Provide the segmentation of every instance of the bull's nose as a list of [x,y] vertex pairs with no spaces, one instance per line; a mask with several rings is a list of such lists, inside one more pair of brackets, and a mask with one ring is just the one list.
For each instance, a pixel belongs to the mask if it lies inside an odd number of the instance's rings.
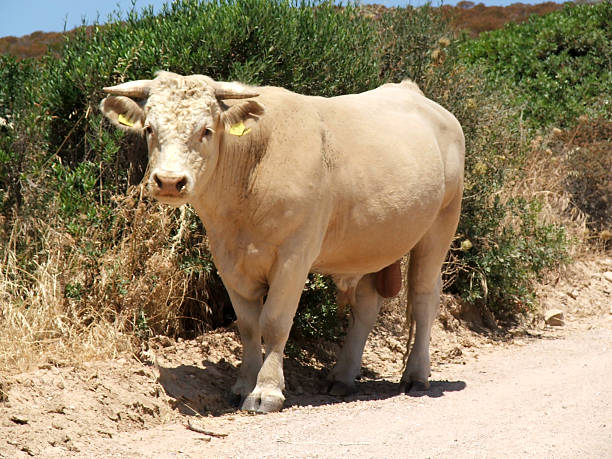
[[188,179],[186,175],[180,174],[156,172],[151,175],[152,176],[151,180],[158,195],[165,196],[178,196],[186,190],[188,185]]

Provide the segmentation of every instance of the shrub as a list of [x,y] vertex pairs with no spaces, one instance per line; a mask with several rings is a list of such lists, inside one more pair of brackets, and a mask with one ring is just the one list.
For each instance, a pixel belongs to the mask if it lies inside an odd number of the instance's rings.
[[[412,18],[412,24],[425,22],[431,34],[421,53],[402,64],[387,67],[394,78],[412,76],[417,80],[426,95],[451,111],[460,120],[466,140],[465,188],[458,234],[443,272],[446,289],[470,302],[477,302],[501,319],[525,312],[534,306],[533,282],[542,271],[567,258],[567,241],[560,226],[539,221],[540,205],[532,196],[525,198],[513,193],[513,183],[520,180],[528,153],[528,137],[521,133],[524,129],[516,110],[506,104],[507,97],[502,91],[492,91],[481,67],[463,61],[463,41],[454,38],[444,16],[425,21]],[[389,35],[398,49],[410,49],[412,40],[424,43],[412,28],[410,32]],[[411,11],[401,12],[400,17]]]
[[573,204],[586,215],[588,228],[605,243],[610,238],[605,236],[605,232],[612,230],[612,155],[609,150],[612,140],[612,121],[601,119],[592,120],[583,115],[575,127],[567,131],[562,132],[553,148],[560,152],[566,167],[569,171],[565,177],[565,186],[571,195]]
[[299,308],[294,320],[293,335],[298,335],[297,338],[321,338],[333,341],[338,340],[343,333],[343,326],[344,322],[341,318],[344,311],[339,311],[336,303],[335,286],[333,282],[329,277],[316,274],[310,274],[303,290]]
[[[160,333],[185,336],[232,320],[230,304],[208,252],[205,231],[191,209],[169,210],[147,200],[138,184],[145,174],[147,155],[143,140],[127,136],[103,122],[97,109],[103,86],[133,79],[150,78],[159,68],[184,73],[203,73],[219,79],[279,85],[303,93],[329,96],[366,90],[385,82],[409,77],[417,81],[427,95],[453,111],[464,127],[467,141],[466,190],[459,238],[454,245],[445,283],[450,290],[474,301],[483,301],[498,315],[517,313],[528,300],[530,280],[564,250],[560,229],[537,222],[538,203],[506,195],[507,185],[519,173],[526,150],[518,116],[502,101],[494,102],[478,67],[463,63],[461,49],[445,19],[431,9],[392,9],[375,16],[357,7],[338,8],[330,3],[289,3],[281,1],[248,0],[207,2],[179,1],[165,7],[160,15],[131,13],[112,24],[80,29],[66,40],[58,59],[49,54],[39,62],[0,57],[0,117],[10,121],[0,128],[0,255],[0,299],[14,306],[1,317],[0,340],[22,336],[37,349],[49,336],[58,341],[91,335],[105,322],[113,333],[139,337]],[[296,320],[299,335],[332,339],[340,335],[332,284],[329,278],[310,276]],[[27,322],[31,320],[45,327],[41,339]],[[469,238],[473,248],[461,251],[461,242]]]
[[612,85],[612,5],[609,0],[592,5],[567,4],[563,10],[543,16],[532,16],[525,24],[507,24],[503,29],[483,34],[477,40],[466,41],[463,48],[464,59],[472,63],[481,63],[492,87],[506,89],[509,98],[523,113],[533,126],[545,126],[553,124],[564,127],[572,125],[580,114],[587,113],[592,117],[601,116],[608,119],[612,112],[609,89]]
[[[35,323],[43,324],[55,340],[89,334],[92,324],[105,323],[115,332],[145,337],[152,333],[184,335],[228,323],[233,318],[229,301],[207,250],[205,232],[190,210],[170,211],[148,201],[136,186],[144,176],[147,158],[145,143],[104,125],[96,107],[103,96],[101,87],[131,79],[152,77],[156,70],[165,69],[183,73],[203,73],[221,79],[281,85],[302,92],[326,95],[367,90],[378,84],[375,32],[370,21],[358,15],[354,7],[339,9],[329,3],[313,4],[252,0],[211,2],[183,1],[167,6],[157,18],[150,9],[139,15],[134,12],[112,24],[79,29],[67,39],[59,52],[61,60],[49,55],[38,62],[0,57],[0,117],[6,121],[0,128],[0,175],[1,301],[16,306],[3,312],[1,341],[20,338],[39,346],[38,338],[29,334]],[[24,314],[23,309],[39,311],[40,321]],[[331,304],[322,319],[332,318]],[[23,356],[39,354],[24,348]],[[310,321],[315,314],[307,312],[304,321]],[[71,333],[63,334],[69,321]],[[322,280],[317,285],[329,285],[329,280]],[[64,313],[65,320],[54,320]]]
[[429,85],[433,90],[431,96],[454,113],[462,125],[466,140],[466,155],[464,189],[461,217],[455,241],[443,272],[446,289],[470,302],[475,302],[499,319],[507,319],[532,309],[536,305],[533,293],[533,282],[543,271],[567,260],[568,243],[562,226],[544,222],[540,217],[541,208],[537,198],[516,193],[513,184],[522,179],[524,166],[529,152],[527,138],[521,135],[522,124],[515,111],[504,106],[502,93],[491,94],[479,68],[464,68],[456,63],[457,48],[447,49],[448,60],[428,71]]
[[379,24],[379,29],[381,72],[381,79],[385,81],[398,82],[408,78],[417,83],[425,92],[429,93],[428,80],[425,73],[432,70],[432,53],[437,53],[437,61],[444,60],[445,49],[449,44],[453,34],[448,20],[428,5],[417,9],[411,7],[394,9],[385,11],[378,20]]

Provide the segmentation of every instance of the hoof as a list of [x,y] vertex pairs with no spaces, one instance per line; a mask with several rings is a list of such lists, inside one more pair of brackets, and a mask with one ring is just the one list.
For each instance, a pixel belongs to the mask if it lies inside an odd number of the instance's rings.
[[399,387],[400,393],[405,393],[405,394],[417,392],[427,392],[430,388],[430,384],[428,381],[424,382],[420,381],[407,381],[401,380]]
[[350,385],[339,381],[333,381],[328,385],[327,389],[327,393],[330,395],[342,397],[351,395],[356,393],[357,391],[356,387],[354,383]]
[[273,393],[268,393],[268,394],[253,392],[246,397],[242,403],[241,410],[251,412],[260,413],[262,414],[281,411],[284,403],[284,396],[279,396]]

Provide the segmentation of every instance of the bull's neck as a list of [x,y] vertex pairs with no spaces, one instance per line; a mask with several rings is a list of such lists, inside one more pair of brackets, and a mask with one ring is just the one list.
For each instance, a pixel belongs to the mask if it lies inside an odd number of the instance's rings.
[[265,159],[267,143],[260,133],[251,133],[246,136],[234,138],[228,134],[224,140],[215,169],[199,201],[193,204],[207,229],[218,228],[230,222],[234,222],[249,212],[249,207],[253,205],[253,191],[256,184],[257,172]]

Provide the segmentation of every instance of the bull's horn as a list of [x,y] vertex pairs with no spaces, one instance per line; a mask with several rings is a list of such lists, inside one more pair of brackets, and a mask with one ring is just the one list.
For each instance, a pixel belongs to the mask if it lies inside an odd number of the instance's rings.
[[243,99],[248,98],[255,97],[260,94],[252,89],[253,88],[246,87],[238,83],[230,82],[214,82],[215,96],[219,99]]
[[153,80],[134,80],[136,81],[131,81],[118,85],[110,87],[104,87],[103,90],[107,93],[115,95],[125,96],[138,99],[147,97]]

